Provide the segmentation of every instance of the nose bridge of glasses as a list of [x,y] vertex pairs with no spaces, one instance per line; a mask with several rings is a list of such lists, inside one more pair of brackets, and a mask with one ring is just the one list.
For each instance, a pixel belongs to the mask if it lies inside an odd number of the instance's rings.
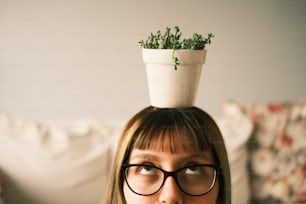
[[174,171],[170,172],[163,170],[162,171],[164,176],[163,181],[160,188],[162,188],[165,184],[166,182],[167,184],[168,177],[172,177],[174,181],[174,183],[178,189],[182,190],[182,189],[177,178],[177,175],[178,171]]
[[168,177],[174,177],[175,179],[177,172],[178,171],[166,171],[161,169],[164,174],[165,179]]
[[159,169],[163,172],[164,178],[163,184],[168,177],[173,177],[177,185],[180,185],[178,184],[177,173],[181,170],[179,169],[175,171],[168,171],[161,169]]
[[175,185],[179,188],[177,189],[179,189],[184,192],[180,183],[179,182],[177,175],[181,170],[182,169],[179,169],[175,171],[166,171],[162,169],[160,169],[163,173],[164,176],[163,181],[161,185],[161,189],[164,186],[166,182],[168,177],[172,177],[174,180]]

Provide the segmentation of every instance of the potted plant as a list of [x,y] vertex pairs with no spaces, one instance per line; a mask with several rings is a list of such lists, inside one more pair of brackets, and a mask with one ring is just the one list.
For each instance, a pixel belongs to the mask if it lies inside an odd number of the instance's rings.
[[182,34],[178,26],[174,26],[174,33],[168,26],[163,34],[158,30],[155,34],[151,33],[146,39],[139,42],[142,48],[142,56],[146,66],[148,86],[151,105],[162,108],[190,107],[194,105],[198,90],[202,66],[205,62],[207,50],[205,48],[206,45],[211,43],[211,39],[215,36],[210,32],[206,38],[201,35],[196,33],[190,38],[181,39]]

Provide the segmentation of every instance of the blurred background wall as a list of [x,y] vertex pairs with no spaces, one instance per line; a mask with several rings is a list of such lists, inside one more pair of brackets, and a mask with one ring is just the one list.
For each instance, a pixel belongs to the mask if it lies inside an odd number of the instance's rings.
[[112,118],[125,119],[150,103],[147,89],[145,67],[141,57],[141,49],[137,41],[145,38],[149,33],[178,25],[183,33],[183,37],[187,37],[196,32],[205,35],[209,32],[216,34],[212,44],[208,46],[207,61],[203,69],[197,104],[213,115],[221,114],[221,102],[229,98],[249,102],[285,101],[306,98],[306,0],[254,0],[250,1],[240,0],[229,1],[199,0],[156,0],[152,1],[136,0],[0,0],[0,110],[26,117],[37,119],[47,119],[85,117]]

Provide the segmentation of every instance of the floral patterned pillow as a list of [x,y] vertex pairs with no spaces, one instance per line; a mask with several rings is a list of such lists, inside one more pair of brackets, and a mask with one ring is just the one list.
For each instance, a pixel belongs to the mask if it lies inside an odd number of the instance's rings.
[[306,100],[301,101],[280,103],[250,104],[237,103],[233,101],[227,103],[238,106],[242,112],[252,121],[254,128],[248,144],[249,154],[249,166],[252,196],[251,204],[260,203],[270,204],[273,203],[306,203]]

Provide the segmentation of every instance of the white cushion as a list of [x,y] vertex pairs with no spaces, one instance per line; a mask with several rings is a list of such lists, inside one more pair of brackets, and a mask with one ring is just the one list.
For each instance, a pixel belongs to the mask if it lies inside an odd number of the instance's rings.
[[22,120],[4,113],[0,113],[0,170],[2,171],[4,190],[4,201],[9,204],[33,203],[46,204],[95,204],[99,202],[103,194],[110,167],[112,162],[112,154],[115,143],[121,129],[121,123],[113,124],[85,119],[65,123],[47,122],[39,123],[34,121]]
[[229,160],[231,173],[232,191],[232,204],[246,204],[249,202],[250,196],[249,177],[247,167],[248,157],[247,146],[247,142],[250,137],[253,127],[251,122],[246,117],[241,114],[239,110],[233,107],[228,104],[224,104],[223,109],[223,114],[216,121],[223,135],[228,153]]

